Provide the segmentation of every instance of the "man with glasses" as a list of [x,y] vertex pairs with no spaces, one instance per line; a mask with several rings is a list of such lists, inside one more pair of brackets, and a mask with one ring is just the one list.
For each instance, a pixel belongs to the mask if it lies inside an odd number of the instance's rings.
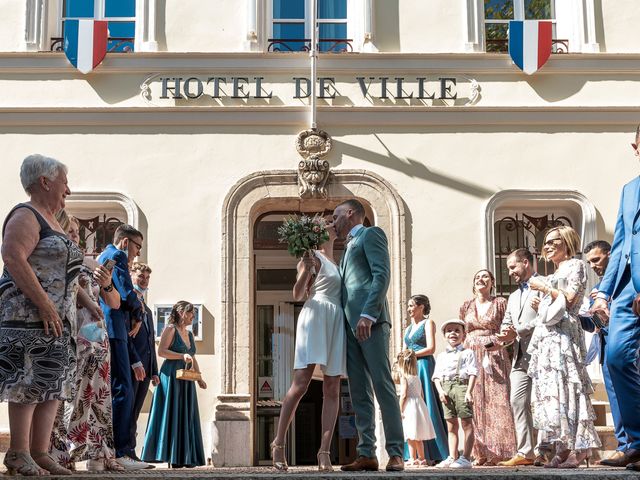
[[116,309],[111,308],[99,298],[106,322],[111,354],[111,378],[114,444],[117,462],[128,470],[150,468],[149,464],[130,458],[130,429],[133,418],[133,396],[132,375],[139,381],[144,381],[145,372],[131,341],[129,342],[129,331],[143,318],[144,310],[133,286],[129,270],[130,266],[142,250],[143,234],[130,225],[122,224],[115,230],[113,244],[109,244],[97,259],[102,264],[111,260],[115,263],[112,269],[112,284],[107,289],[117,288],[121,301],[120,307]]
[[[610,320],[608,328],[608,339],[605,349],[605,356],[615,394],[622,400],[618,403],[624,430],[631,440],[630,447],[624,452],[617,465],[640,471],[640,372],[638,368],[638,351],[640,347],[640,332],[638,325],[640,314],[640,225],[638,218],[640,212],[640,177],[637,176],[623,187],[618,216],[616,223],[609,262],[598,290],[597,296],[591,311],[599,316],[604,323]],[[640,125],[636,131],[635,141],[632,145],[636,158],[640,158]]]

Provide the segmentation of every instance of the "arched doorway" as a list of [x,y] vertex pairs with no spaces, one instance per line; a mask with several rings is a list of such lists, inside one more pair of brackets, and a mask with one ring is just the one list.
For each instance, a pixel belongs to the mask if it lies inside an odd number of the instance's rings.
[[225,200],[223,215],[223,245],[221,262],[223,269],[221,335],[221,393],[218,397],[214,427],[214,449],[212,456],[215,465],[253,465],[256,458],[256,435],[255,420],[257,416],[256,395],[257,369],[254,351],[256,344],[256,257],[253,251],[253,235],[256,222],[260,217],[271,212],[319,212],[348,198],[359,197],[369,208],[372,222],[386,230],[389,240],[392,276],[388,296],[393,321],[391,351],[395,352],[401,346],[402,322],[406,294],[405,221],[403,201],[387,181],[373,173],[360,170],[334,171],[328,189],[328,200],[302,200],[298,196],[296,171],[259,172],[244,178],[233,187]]

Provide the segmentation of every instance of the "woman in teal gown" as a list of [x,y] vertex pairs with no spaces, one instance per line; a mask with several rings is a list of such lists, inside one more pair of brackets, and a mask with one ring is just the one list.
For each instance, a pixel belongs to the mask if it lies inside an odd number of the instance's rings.
[[[141,457],[147,462],[167,462],[172,468],[205,466],[205,460],[196,391],[194,382],[176,379],[176,370],[187,368],[187,364],[192,363],[194,369],[199,372],[199,367],[195,357],[196,349],[193,334],[186,328],[193,322],[194,306],[186,301],[180,301],[173,306],[167,325],[162,334],[157,354],[165,359],[160,371],[160,383],[155,389]],[[202,380],[197,382],[202,389],[206,388],[206,383]]]
[[[436,435],[435,439],[424,441],[425,458],[431,464],[439,462],[447,458],[449,454],[447,439],[447,430],[439,397],[431,378],[435,365],[435,360],[433,354],[435,350],[435,323],[429,319],[430,307],[429,299],[424,295],[413,295],[408,302],[408,311],[410,318],[410,324],[405,331],[404,342],[406,347],[416,352],[417,359],[418,375],[422,383],[425,402],[427,406],[434,428]],[[405,442],[405,459],[409,458],[407,445]]]

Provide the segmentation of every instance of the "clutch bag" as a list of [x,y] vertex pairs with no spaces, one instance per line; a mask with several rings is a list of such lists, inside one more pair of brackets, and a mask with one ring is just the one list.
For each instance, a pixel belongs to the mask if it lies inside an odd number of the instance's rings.
[[188,381],[199,381],[203,379],[201,373],[196,371],[192,368],[194,364],[190,364],[190,367],[183,369],[178,369],[176,372],[176,379]]

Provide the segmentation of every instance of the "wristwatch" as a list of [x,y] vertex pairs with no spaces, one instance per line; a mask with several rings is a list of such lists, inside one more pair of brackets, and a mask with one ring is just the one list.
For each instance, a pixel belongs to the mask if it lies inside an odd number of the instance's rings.
[[107,287],[102,287],[103,291],[107,292],[107,293],[112,291],[114,287],[113,282],[106,286]]

